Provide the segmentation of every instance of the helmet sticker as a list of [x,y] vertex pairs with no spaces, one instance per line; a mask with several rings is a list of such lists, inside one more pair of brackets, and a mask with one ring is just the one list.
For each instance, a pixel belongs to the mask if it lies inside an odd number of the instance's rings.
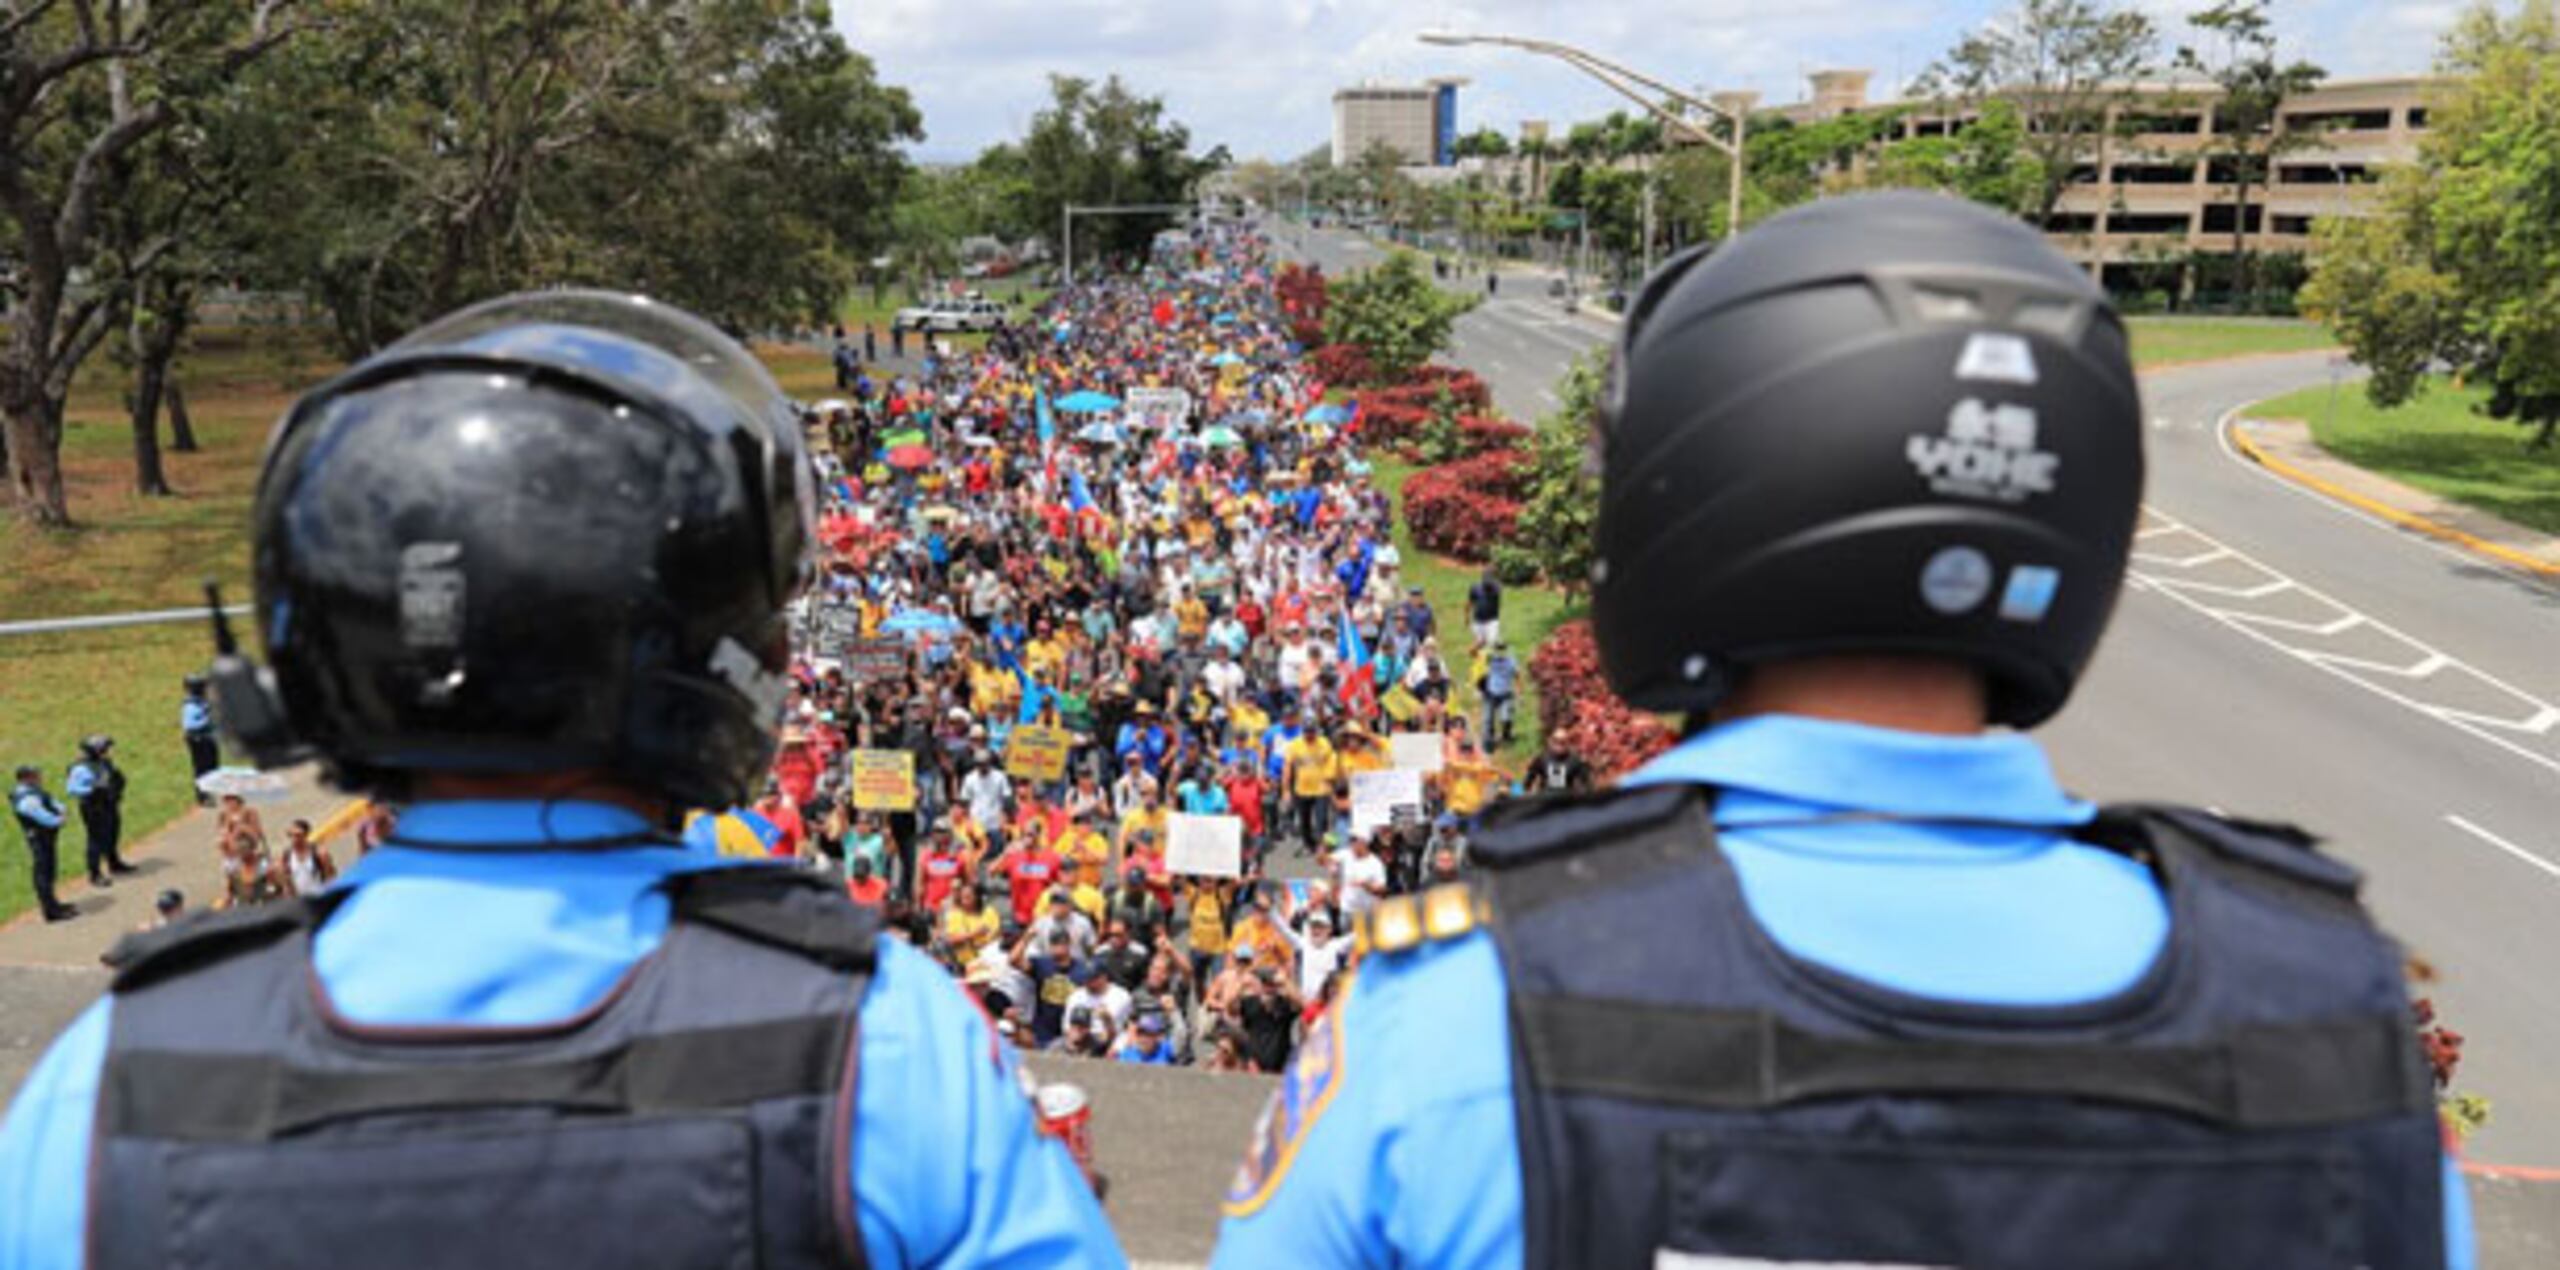
[[2029,623],[2041,621],[2050,609],[2058,589],[2059,571],[2049,566],[2021,565],[2012,570],[1999,607],[1999,616],[2006,620]]
[[2030,407],[2011,404],[1989,406],[1970,396],[1951,409],[1943,436],[1915,434],[1906,440],[1906,455],[1917,473],[1939,494],[2015,504],[2034,494],[2053,493],[2060,456],[2036,449],[2038,417]]
[[767,717],[778,718],[788,694],[789,684],[784,676],[767,670],[759,659],[732,638],[724,636],[715,648],[708,668]]
[[399,601],[402,642],[411,649],[454,649],[463,644],[465,577],[461,565],[462,545],[454,542],[421,542],[404,547],[400,556]]
[[2007,333],[1978,332],[1968,339],[1954,372],[1958,380],[2001,382],[2032,386],[2038,382],[2038,374],[2030,344],[2022,337]]
[[1967,613],[1980,606],[1991,591],[1995,571],[1987,558],[1980,550],[1967,546],[1955,546],[1941,549],[1929,558],[1920,575],[1920,591],[1924,600],[1934,611],[1951,616]]

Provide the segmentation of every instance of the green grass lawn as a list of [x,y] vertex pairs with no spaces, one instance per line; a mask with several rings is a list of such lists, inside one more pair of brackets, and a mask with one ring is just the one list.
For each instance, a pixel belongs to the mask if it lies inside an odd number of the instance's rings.
[[2529,429],[2471,412],[2487,393],[2439,382],[2407,407],[2386,411],[2374,407],[2356,384],[2332,389],[2315,388],[2256,404],[2244,412],[2257,417],[2309,420],[2319,445],[2345,461],[2541,532],[2560,534],[2560,447],[2528,450]]
[[[1478,567],[1425,552],[1415,544],[1410,531],[1399,514],[1394,534],[1407,586],[1420,586],[1437,614],[1443,654],[1457,683],[1453,698],[1474,720],[1478,696],[1468,679],[1467,592],[1481,572]],[[1556,627],[1580,614],[1561,591],[1545,586],[1505,587],[1502,634],[1525,670],[1530,657]],[[1515,769],[1527,761],[1539,748],[1538,693],[1534,679],[1522,674],[1515,740],[1497,754]],[[1419,468],[1393,457],[1371,453],[1373,483],[1400,503],[1404,484]]]
[[2248,320],[2149,316],[2128,318],[2137,368],[2146,370],[2182,364],[2256,355],[2315,350],[2334,346],[2335,341],[2324,328],[2310,322],[2279,320]]

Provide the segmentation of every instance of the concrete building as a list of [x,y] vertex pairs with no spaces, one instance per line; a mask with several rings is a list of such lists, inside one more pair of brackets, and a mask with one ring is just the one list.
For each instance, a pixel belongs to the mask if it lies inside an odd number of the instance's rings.
[[[2442,79],[2417,75],[2329,82],[2284,104],[2277,127],[2286,131],[2317,131],[2317,142],[2276,158],[2264,183],[2253,183],[2243,207],[2232,161],[2216,154],[2218,134],[2229,126],[2213,107],[2219,90],[2202,83],[2144,84],[2133,89],[2130,101],[2111,108],[2111,133],[2076,167],[2048,233],[2057,246],[2115,289],[2178,292],[2195,284],[2188,267],[2197,254],[2229,253],[2236,228],[2243,228],[2252,251],[2301,252],[2309,248],[2312,223],[2321,217],[2362,214],[2377,192],[2372,185],[2385,165],[2413,160]],[[1899,137],[1957,135],[1974,116],[1949,102],[1868,103],[1866,71],[1840,70],[1813,74],[1809,99],[1766,112],[1802,124],[1873,109],[1900,109]]]
[[1395,151],[1407,166],[1449,166],[1457,134],[1456,93],[1465,79],[1436,79],[1419,86],[1368,84],[1339,88],[1333,96],[1332,162],[1337,166],[1353,165],[1372,145],[1383,143]]

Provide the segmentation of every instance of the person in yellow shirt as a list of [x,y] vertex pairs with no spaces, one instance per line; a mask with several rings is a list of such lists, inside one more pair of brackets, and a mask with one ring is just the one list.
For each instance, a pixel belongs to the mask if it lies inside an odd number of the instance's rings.
[[1235,886],[1232,880],[1197,878],[1183,880],[1179,893],[1181,902],[1188,905],[1187,940],[1189,956],[1195,982],[1206,984],[1213,976],[1218,964],[1227,952],[1230,942],[1227,920]]
[[1475,744],[1472,738],[1459,731],[1452,755],[1442,776],[1446,810],[1463,818],[1471,818],[1479,814],[1508,783],[1505,774]]
[[1355,720],[1344,724],[1343,738],[1339,747],[1339,761],[1344,780],[1357,773],[1385,770],[1393,766],[1393,756],[1388,743],[1373,732],[1364,724]]
[[1091,815],[1078,815],[1070,829],[1059,837],[1055,848],[1078,885],[1099,888],[1106,877],[1111,853],[1110,843],[1093,825]]
[[1230,734],[1241,745],[1254,745],[1270,726],[1270,717],[1252,698],[1249,692],[1239,691],[1230,710],[1229,720]]
[[1208,606],[1197,593],[1188,593],[1174,605],[1178,633],[1183,637],[1196,640],[1205,637],[1210,619]]
[[1054,684],[1060,681],[1067,648],[1066,642],[1056,634],[1044,618],[1040,631],[1025,647],[1023,661],[1034,679],[1045,684]]
[[1001,930],[1001,916],[995,907],[985,902],[982,889],[972,881],[955,889],[955,898],[942,912],[939,924],[939,935],[954,964],[965,968],[977,958],[979,952],[997,939]]
[[1291,795],[1293,820],[1302,853],[1311,853],[1323,842],[1333,825],[1335,783],[1340,778],[1339,757],[1333,743],[1313,724],[1283,748],[1283,788]]
[[1140,801],[1120,818],[1115,836],[1124,854],[1135,836],[1142,831],[1152,835],[1153,840],[1160,843],[1167,840],[1167,812],[1160,787],[1150,780],[1141,785]]
[[1085,883],[1080,878],[1053,886],[1043,900],[1044,906],[1048,899],[1061,895],[1066,896],[1074,907],[1088,918],[1099,928],[1106,921],[1107,899],[1101,887]]

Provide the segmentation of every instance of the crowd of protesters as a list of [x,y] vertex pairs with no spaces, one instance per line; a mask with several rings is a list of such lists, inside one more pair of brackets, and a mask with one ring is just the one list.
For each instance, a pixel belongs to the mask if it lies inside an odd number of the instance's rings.
[[[1507,736],[1518,663],[1504,643],[1490,577],[1470,596],[1468,627],[1445,632],[1393,547],[1392,508],[1359,455],[1356,416],[1324,403],[1288,338],[1265,244],[1241,229],[1164,236],[1149,263],[1069,286],[974,349],[940,345],[896,376],[860,363],[843,398],[812,408],[828,563],[802,614],[783,750],[761,801],[696,828],[719,843],[724,820],[749,819],[763,848],[839,872],[855,899],[882,907],[892,932],[939,954],[1022,1047],[1227,1070],[1279,1071],[1306,1022],[1334,996],[1353,952],[1353,920],[1383,898],[1458,877],[1467,823],[1512,783],[1490,754]],[[1418,805],[1352,833],[1351,778],[1397,762],[1396,735],[1440,738]],[[1178,872],[1168,859],[1170,815],[1235,817],[1242,844],[1234,872]],[[1033,731],[1068,738],[1054,778],[1012,760]],[[857,756],[896,758],[891,797],[864,797]],[[1487,704],[1477,719],[1452,707],[1461,675]]]

